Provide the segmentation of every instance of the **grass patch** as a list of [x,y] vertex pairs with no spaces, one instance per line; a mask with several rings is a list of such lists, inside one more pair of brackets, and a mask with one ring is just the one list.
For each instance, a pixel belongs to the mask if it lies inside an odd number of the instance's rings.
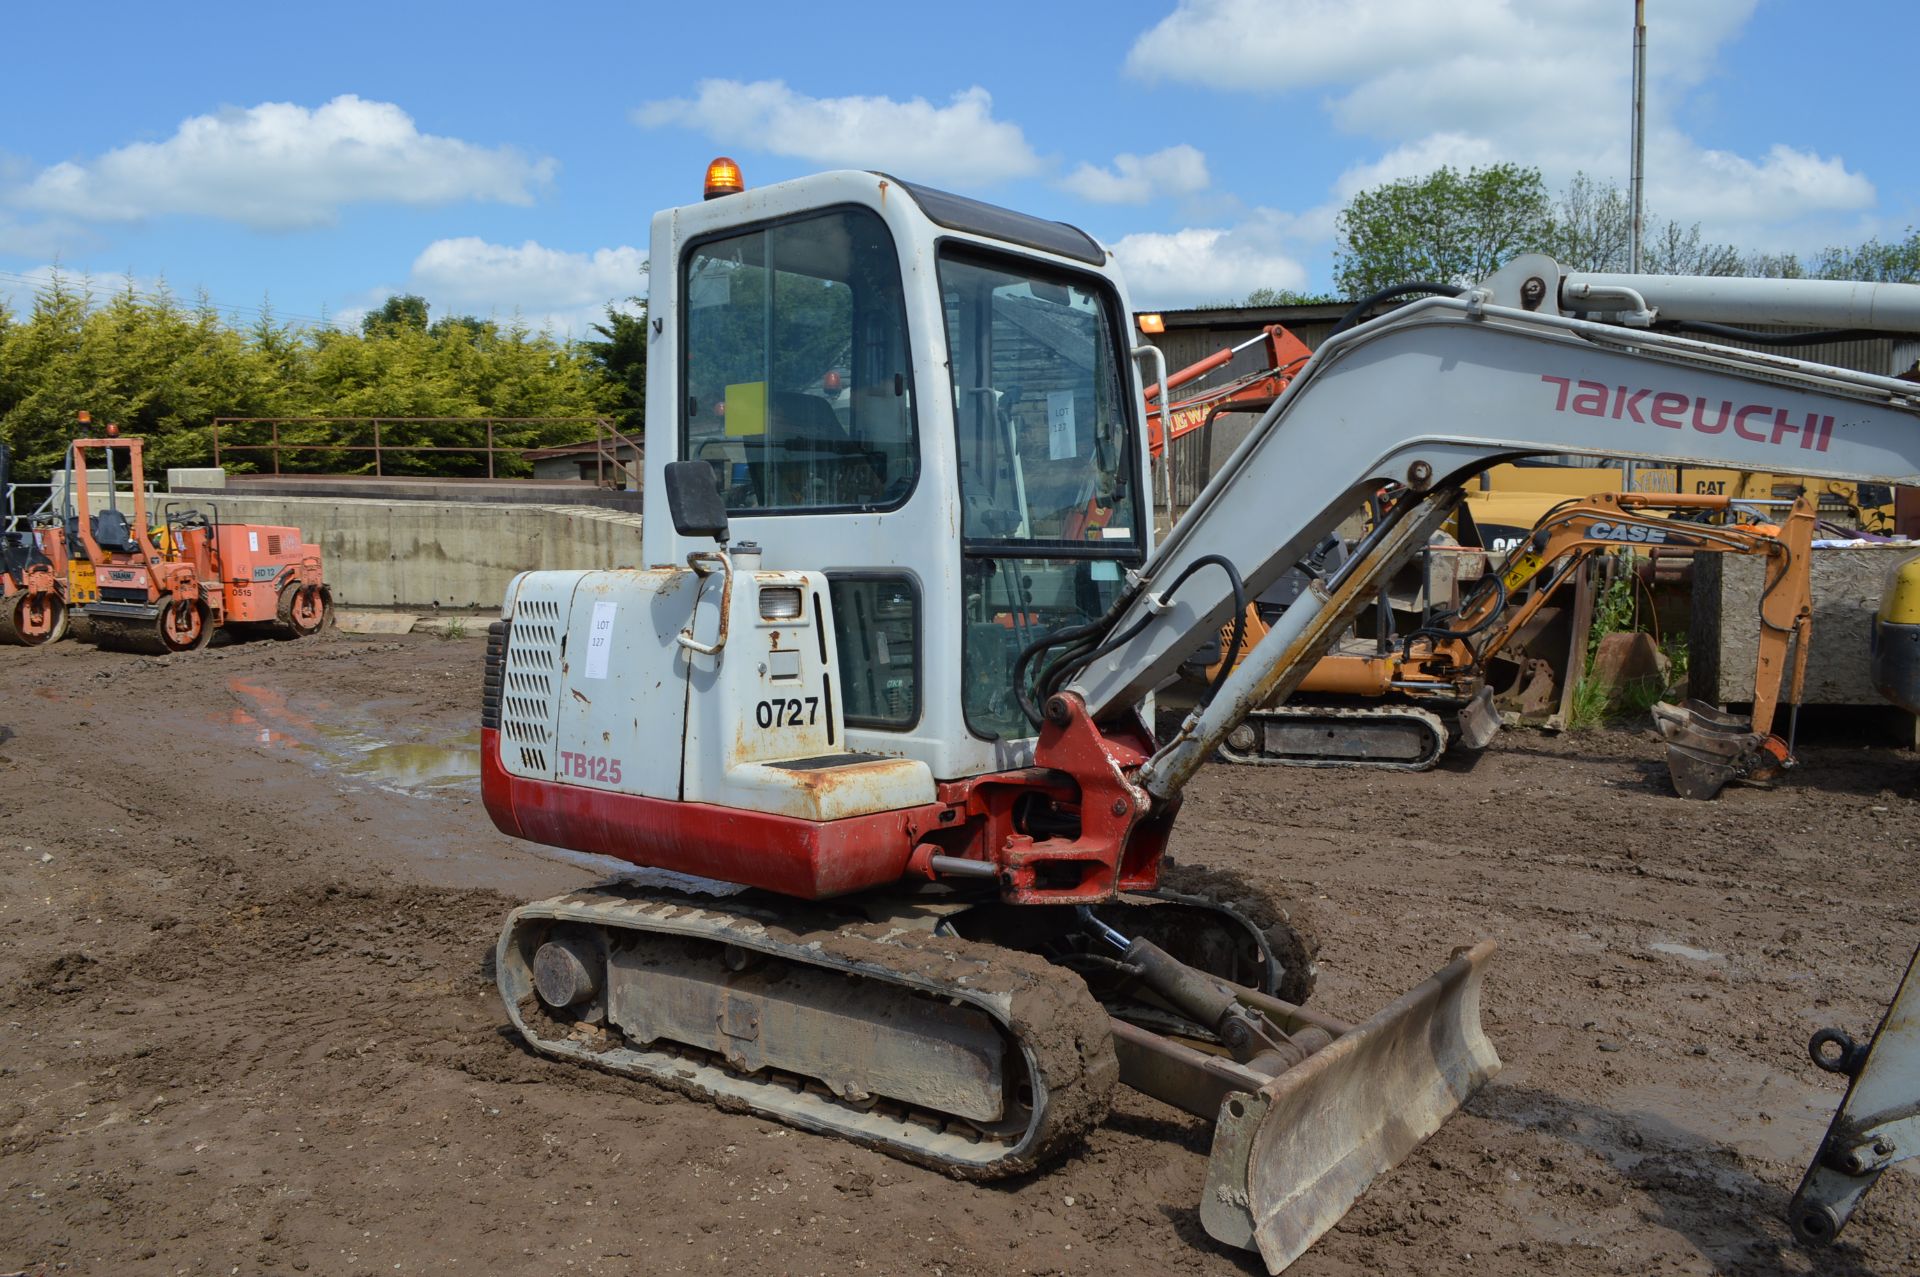
[[463,639],[467,633],[467,623],[465,618],[459,617],[454,617],[448,619],[438,632],[439,636],[442,640],[456,640]]
[[1654,704],[1671,697],[1685,682],[1688,665],[1687,641],[1684,635],[1669,636],[1659,643],[1671,666],[1667,678],[1638,678],[1614,690],[1612,694],[1591,675],[1602,640],[1610,634],[1639,631],[1637,556],[1628,550],[1611,555],[1610,576],[1596,595],[1583,668],[1573,687],[1567,725],[1570,730],[1592,729],[1614,721],[1637,719],[1646,715]]

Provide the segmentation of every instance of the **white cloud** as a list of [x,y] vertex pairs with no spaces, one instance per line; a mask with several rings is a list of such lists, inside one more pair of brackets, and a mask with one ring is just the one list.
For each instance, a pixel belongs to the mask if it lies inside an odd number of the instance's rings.
[[[105,304],[130,291],[142,301],[151,302],[164,297],[183,308],[193,307],[201,300],[197,293],[182,294],[174,289],[164,277],[126,273],[102,275],[54,263],[47,263],[17,270],[0,268],[0,308],[20,317],[30,315],[36,295],[57,283],[67,295],[79,297],[90,307]],[[229,308],[214,306],[226,314],[244,310],[249,318],[259,311],[257,303],[252,307]]]
[[1376,160],[1350,167],[1336,179],[1334,193],[1343,202],[1359,191],[1404,178],[1423,176],[1441,167],[1468,168],[1499,162],[1503,155],[1488,139],[1452,132],[1435,134],[1394,148]]
[[[1630,7],[1619,0],[1180,0],[1174,11],[1137,39],[1127,65],[1137,78],[1276,95],[1316,90],[1334,127],[1384,146],[1376,158],[1350,166],[1331,194],[1339,202],[1366,186],[1435,168],[1509,161],[1537,166],[1556,188],[1578,170],[1625,185],[1630,107]],[[1709,236],[1760,246],[1816,219],[1869,210],[1877,199],[1872,184],[1843,160],[1776,143],[1754,156],[1699,144],[1674,122],[1690,92],[1712,74],[1718,52],[1747,24],[1758,0],[1691,0],[1661,7],[1651,27],[1648,51],[1648,204],[1656,213],[1685,222],[1702,221]]]
[[375,202],[430,205],[470,199],[526,205],[555,172],[555,160],[529,157],[510,147],[490,147],[420,132],[412,118],[397,105],[342,95],[314,109],[290,103],[269,103],[189,118],[165,142],[129,144],[86,162],[63,162],[43,170],[13,196],[23,206],[91,221],[130,221],[168,213],[198,214],[237,221],[259,229],[288,229],[332,224],[345,204]]
[[1035,174],[1044,167],[1018,125],[993,118],[991,94],[977,86],[962,90],[941,107],[919,97],[907,101],[865,96],[818,98],[799,93],[777,79],[748,82],[712,79],[701,81],[693,98],[655,101],[636,109],[632,118],[643,127],[681,126],[702,131],[723,146],[737,146],[747,138],[756,149],[825,165],[889,170],[906,179],[978,184]]
[[1143,204],[1156,196],[1193,194],[1207,188],[1211,181],[1204,154],[1193,146],[1182,143],[1145,156],[1126,153],[1116,155],[1111,170],[1084,163],[1061,182],[1067,190],[1089,200],[1102,203]]
[[609,302],[624,310],[628,298],[647,293],[646,251],[628,245],[579,253],[552,248],[530,240],[516,246],[493,243],[477,237],[458,237],[433,241],[414,259],[405,285],[370,288],[335,313],[335,322],[349,328],[393,293],[411,292],[427,298],[433,319],[468,313],[505,322],[515,317],[532,329],[550,328],[558,335],[585,336],[590,324],[602,321]]
[[78,226],[63,218],[46,218],[30,221],[20,221],[0,211],[0,255],[28,258],[57,258],[94,249],[100,245],[100,237],[90,229]]
[[1234,228],[1188,228],[1168,233],[1152,232],[1129,234],[1111,246],[1127,281],[1132,302],[1143,309],[1239,300],[1258,288],[1300,290],[1307,284],[1305,268],[1283,248],[1292,220],[1268,210],[1257,210],[1255,215]]

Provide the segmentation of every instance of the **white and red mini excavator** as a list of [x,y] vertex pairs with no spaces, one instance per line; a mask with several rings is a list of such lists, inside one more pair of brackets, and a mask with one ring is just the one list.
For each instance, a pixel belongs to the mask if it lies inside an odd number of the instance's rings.
[[[1377,318],[1347,324],[1315,351],[1166,539],[1152,536],[1145,401],[1124,285],[1107,249],[1077,229],[871,172],[835,172],[745,191],[729,162],[706,200],[653,220],[644,569],[530,572],[514,578],[490,637],[483,728],[483,799],[500,829],[535,842],[618,857],[644,872],[514,910],[499,940],[496,969],[508,1016],[536,1050],[974,1179],[1029,1172],[1100,1124],[1116,1084],[1138,1088],[1216,1124],[1200,1219],[1221,1243],[1257,1249],[1272,1272],[1289,1264],[1501,1067],[1478,1012],[1490,942],[1463,947],[1428,981],[1357,1024],[1302,1008],[1314,976],[1309,945],[1260,891],[1163,858],[1186,782],[1253,709],[1282,701],[1395,568],[1428,542],[1481,468],[1531,454],[1572,453],[1904,482],[1920,482],[1920,385],[1719,345],[1687,329],[1706,320],[1920,331],[1920,288],[1795,281],[1573,275],[1543,256],[1522,257],[1476,287],[1435,286]],[[1358,507],[1390,484],[1388,506],[1346,565],[1312,584],[1252,645],[1233,633],[1209,696],[1166,738],[1155,737],[1141,708],[1190,655]]]

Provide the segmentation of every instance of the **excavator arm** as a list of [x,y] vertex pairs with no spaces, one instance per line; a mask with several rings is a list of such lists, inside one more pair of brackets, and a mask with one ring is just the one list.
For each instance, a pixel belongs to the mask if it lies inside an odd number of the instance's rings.
[[[1312,357],[1311,349],[1284,325],[1265,325],[1260,334],[1236,346],[1224,348],[1169,375],[1163,384],[1170,402],[1157,406],[1163,386],[1157,383],[1146,388],[1150,453],[1158,457],[1170,443],[1207,425],[1221,412],[1264,411],[1285,389],[1296,372]],[[1186,389],[1228,365],[1241,353],[1257,345],[1263,351],[1264,367],[1203,389]],[[1188,391],[1176,399],[1171,393],[1178,388]]]
[[[1382,483],[1401,483],[1409,492],[1334,579],[1306,592],[1173,735],[1127,775],[1147,802],[1169,802],[1247,712],[1285,698],[1382,581],[1450,514],[1465,479],[1497,461],[1543,453],[1589,453],[1642,461],[1761,468],[1788,466],[1812,476],[1920,482],[1920,388],[1898,380],[1559,313],[1563,277],[1551,259],[1529,255],[1462,297],[1428,297],[1330,338],[1265,414],[1107,614],[1103,640],[1073,660],[1052,662],[1039,689],[1046,716],[1036,759],[1063,761],[1058,746],[1075,718],[1112,723],[1168,679],[1194,646],[1275,579]],[[1668,281],[1651,276],[1617,296],[1587,288],[1579,302],[1595,310],[1612,298],[1638,318]],[[1920,327],[1920,288],[1884,285],[1873,290],[1889,320]],[[1797,281],[1757,281],[1784,295],[1780,304],[1741,312],[1793,316]],[[1805,309],[1818,323],[1843,310],[1820,288]]]

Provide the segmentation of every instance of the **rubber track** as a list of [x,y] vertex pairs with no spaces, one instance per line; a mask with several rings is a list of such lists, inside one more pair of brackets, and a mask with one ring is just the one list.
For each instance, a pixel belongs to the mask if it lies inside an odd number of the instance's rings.
[[1242,917],[1262,934],[1279,969],[1279,977],[1272,989],[1264,991],[1296,1004],[1308,1002],[1317,982],[1320,941],[1278,892],[1230,871],[1177,863],[1170,858],[1161,864],[1158,893],[1169,899],[1192,901],[1220,908]]
[[[1078,976],[1029,954],[898,925],[850,921],[813,906],[747,892],[725,898],[691,895],[615,882],[522,906],[507,917],[496,953],[497,974],[508,1015],[535,1051],[644,1080],[723,1107],[848,1140],[960,1178],[984,1180],[1024,1173],[1060,1154],[1105,1118],[1119,1074],[1106,1014]],[[794,1092],[770,1081],[727,1075],[734,1094],[718,1095],[679,1068],[623,1067],[609,1058],[621,1049],[540,1036],[537,1026],[572,1029],[571,1023],[548,1018],[535,995],[508,988],[515,930],[520,924],[557,918],[615,929],[687,934],[770,953],[796,963],[894,981],[920,992],[952,997],[989,1012],[1024,1050],[1039,1109],[1025,1136],[999,1157],[977,1163],[943,1155],[936,1146],[954,1140],[935,1131],[919,1136],[907,1122],[892,1122],[887,1136],[853,1128],[866,1123],[849,1109],[846,1128],[816,1113],[804,1118],[781,1106]]]
[[1439,762],[1446,750],[1448,735],[1441,717],[1429,711],[1403,706],[1369,708],[1305,707],[1284,706],[1252,712],[1246,717],[1251,725],[1263,719],[1323,720],[1350,723],[1357,721],[1390,721],[1413,722],[1427,731],[1428,749],[1421,757],[1411,761],[1357,760],[1241,753],[1222,744],[1219,751],[1223,760],[1239,765],[1313,767],[1343,767],[1412,772],[1429,770]]

